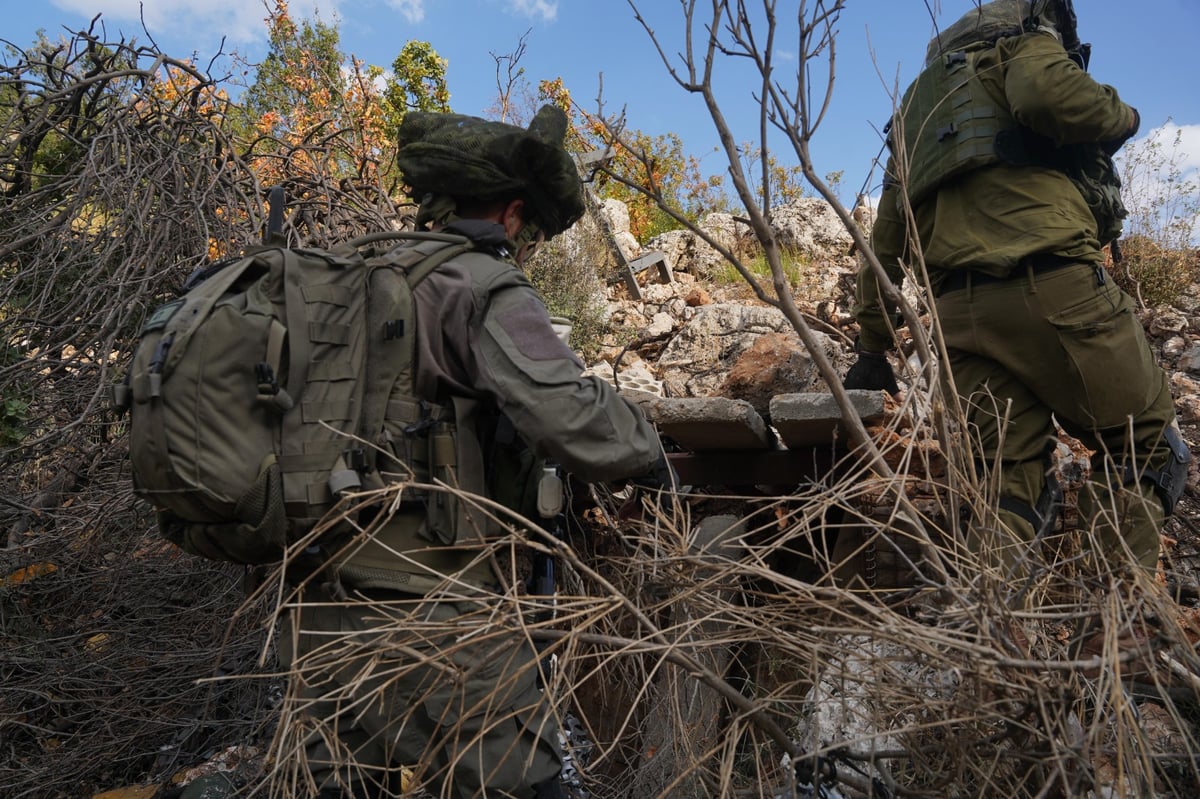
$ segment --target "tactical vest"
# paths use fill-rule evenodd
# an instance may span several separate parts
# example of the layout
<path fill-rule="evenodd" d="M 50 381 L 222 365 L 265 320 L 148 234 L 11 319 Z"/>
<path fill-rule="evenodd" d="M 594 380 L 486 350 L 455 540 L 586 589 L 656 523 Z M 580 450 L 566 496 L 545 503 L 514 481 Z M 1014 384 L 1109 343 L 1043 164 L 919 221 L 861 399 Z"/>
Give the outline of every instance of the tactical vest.
<path fill-rule="evenodd" d="M 885 175 L 885 185 L 906 184 L 908 201 L 915 207 L 934 194 L 941 186 L 974 170 L 1001 163 L 1017 166 L 1039 166 L 1060 170 L 1072 181 L 1092 213 L 1101 245 L 1117 240 L 1122 232 L 1122 220 L 1128 215 L 1120 196 L 1121 184 L 1111 157 L 1099 144 L 1087 143 L 1055 148 L 1049 140 L 1020 125 L 1005 107 L 994 102 L 985 89 L 977 71 L 979 59 L 996 44 L 992 42 L 979 42 L 939 56 L 929 64 L 905 92 L 898 111 L 884 127 L 895 173 Z"/>
<path fill-rule="evenodd" d="M 959 51 L 943 54 L 926 67 L 904 94 L 899 110 L 886 127 L 887 140 L 897 174 L 886 176 L 891 183 L 905 180 L 910 204 L 917 206 L 943 184 L 964 174 L 1003 161 L 997 151 L 997 136 L 1001 131 L 1017 129 L 1017 124 L 1007 109 L 993 102 L 984 89 L 976 70 L 980 55 L 992 46 L 987 43 L 978 43 Z"/>

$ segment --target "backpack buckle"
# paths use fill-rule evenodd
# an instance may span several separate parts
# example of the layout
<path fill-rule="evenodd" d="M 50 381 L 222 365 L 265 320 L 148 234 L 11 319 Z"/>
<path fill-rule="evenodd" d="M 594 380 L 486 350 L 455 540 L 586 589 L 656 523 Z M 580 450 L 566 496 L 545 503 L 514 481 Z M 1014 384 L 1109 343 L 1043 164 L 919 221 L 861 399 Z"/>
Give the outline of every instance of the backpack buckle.
<path fill-rule="evenodd" d="M 290 410 L 295 405 L 289 394 L 280 387 L 272 367 L 266 361 L 255 364 L 255 372 L 257 384 L 257 391 L 256 400 L 261 403 L 271 405 L 282 411 Z"/>
<path fill-rule="evenodd" d="M 345 458 L 347 466 L 354 471 L 362 473 L 367 471 L 372 467 L 368 460 L 366 448 L 351 448 L 345 452 Z"/>

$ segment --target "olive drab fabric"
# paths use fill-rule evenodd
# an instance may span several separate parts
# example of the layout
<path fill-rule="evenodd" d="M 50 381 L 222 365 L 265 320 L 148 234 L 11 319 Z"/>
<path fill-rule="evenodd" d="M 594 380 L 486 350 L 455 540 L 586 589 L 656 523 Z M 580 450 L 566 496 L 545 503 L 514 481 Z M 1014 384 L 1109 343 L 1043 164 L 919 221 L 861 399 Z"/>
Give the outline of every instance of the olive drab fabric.
<path fill-rule="evenodd" d="M 894 195 L 895 202 L 919 205 L 941 186 L 977 169 L 1001 163 L 1017 166 L 1041 166 L 1062 171 L 1079 192 L 1093 215 L 1101 245 L 1119 239 L 1127 212 L 1120 198 L 1120 181 L 1111 156 L 1123 138 L 1103 144 L 1097 141 L 1058 141 L 1015 118 L 1004 101 L 1003 87 L 1008 71 L 992 52 L 999 40 L 1024 35 L 1026 25 L 1042 35 L 1060 38 L 1051 21 L 1029 16 L 1029 4 L 1023 0 L 995 0 L 969 12 L 929 42 L 925 68 L 905 92 L 896 113 L 887 125 L 888 145 L 893 154 L 884 183 L 905 185 L 906 193 Z"/>
<path fill-rule="evenodd" d="M 549 313 L 526 276 L 511 261 L 496 257 L 490 246 L 503 242 L 503 231 L 494 223 L 459 219 L 444 230 L 472 237 L 478 248 L 446 261 L 413 291 L 417 308 L 414 392 L 423 402 L 451 411 L 456 431 L 453 448 L 458 486 L 526 513 L 519 500 L 527 486 L 513 472 L 540 474 L 536 459 L 550 459 L 581 480 L 595 482 L 650 474 L 662 453 L 657 434 L 639 409 L 622 398 L 600 379 L 583 375 L 583 363 L 555 332 Z M 415 536 L 419 520 L 401 511 L 374 535 L 341 558 L 337 568 L 344 582 L 354 587 L 426 593 L 441 583 L 444 574 L 468 567 L 474 555 L 465 547 L 455 553 L 457 569 L 444 553 L 429 550 L 430 541 Z M 458 520 L 456 539 L 432 541 L 436 544 L 481 542 L 502 532 L 494 515 L 463 496 L 438 497 L 455 506 Z M 472 568 L 467 581 L 490 582 L 485 568 Z M 398 562 L 396 552 L 406 552 L 407 562 Z"/>
<path fill-rule="evenodd" d="M 401 767 L 417 768 L 415 778 L 431 795 L 453 799 L 488 797 L 534 797 L 536 785 L 557 781 L 561 763 L 557 724 L 550 706 L 552 695 L 538 686 L 538 654 L 524 635 L 499 636 L 482 631 L 480 644 L 464 640 L 464 632 L 520 627 L 514 605 L 467 599 L 432 601 L 417 596 L 372 603 L 332 605 L 318 588 L 311 586 L 295 614 L 288 617 L 280 639 L 281 661 L 294 673 L 315 675 L 295 687 L 314 731 L 305 748 L 304 761 L 317 785 L 346 785 L 344 796 L 401 796 Z M 338 642 L 338 658 L 328 657 L 330 641 Z M 369 701 L 353 701 L 350 697 L 369 697 Z"/>
<path fill-rule="evenodd" d="M 1003 37 L 1021 35 L 1029 16 L 1030 6 L 1028 0 L 993 0 L 975 7 L 965 13 L 954 23 L 934 36 L 927 46 L 925 66 L 932 66 L 939 57 L 979 43 L 992 43 Z"/>
<path fill-rule="evenodd" d="M 1002 161 L 996 143 L 1003 132 L 1016 130 L 1018 126 L 1005 107 L 992 100 L 976 73 L 980 53 L 989 46 L 979 43 L 942 55 L 926 67 L 901 100 L 900 110 L 888 127 L 889 143 L 893 153 L 904 152 L 892 162 L 897 174 L 889 174 L 888 181 L 901 181 L 907 188 L 907 200 L 914 205 L 923 201 L 941 185 L 965 173 Z"/>
<path fill-rule="evenodd" d="M 1012 537 L 990 540 L 991 522 L 972 516 L 968 538 L 974 552 L 994 555 L 1012 569 L 1032 566 L 1033 545 L 1050 526 L 1042 511 L 1058 489 L 1047 480 L 1047 454 L 1060 425 L 1094 452 L 1091 480 L 1080 500 L 1080 511 L 1095 534 L 1093 553 L 1102 557 L 1125 551 L 1144 566 L 1154 567 L 1164 513 L 1169 513 L 1188 454 L 1174 431 L 1175 415 L 1166 377 L 1154 360 L 1129 298 L 1105 273 L 1103 245 L 1118 233 L 1123 211 L 1110 157 L 1138 128 L 1138 115 L 1112 87 L 1095 82 L 1084 69 L 1086 59 L 1066 49 L 1055 18 L 1029 13 L 1027 3 L 1001 0 L 974 9 L 929 44 L 927 70 L 953 70 L 960 78 L 921 76 L 911 91 L 919 98 L 897 113 L 891 136 L 945 130 L 947 135 L 913 143 L 895 137 L 877 217 L 871 233 L 872 248 L 892 283 L 901 285 L 905 265 L 924 261 L 948 358 L 943 385 L 959 394 L 980 464 L 999 464 L 998 512 Z M 874 271 L 866 264 L 859 270 L 855 308 L 861 350 L 882 353 L 894 345 L 895 308 L 883 297 Z M 974 149 L 965 157 L 953 153 L 955 130 L 966 133 Z M 916 203 L 904 197 L 913 180 L 922 188 Z M 923 92 L 947 91 L 944 107 Z M 909 175 L 895 161 L 912 157 Z M 947 151 L 924 156 L 921 149 L 940 147 Z M 995 123 L 996 134 L 987 148 L 988 126 Z M 917 161 L 935 173 L 916 175 Z"/>
<path fill-rule="evenodd" d="M 538 655 L 521 629 L 523 605 L 509 570 L 494 568 L 496 548 L 524 527 L 503 509 L 527 514 L 529 477 L 539 476 L 541 459 L 552 460 L 581 481 L 608 481 L 650 474 L 662 455 L 662 444 L 639 408 L 592 375 L 557 333 L 545 305 L 515 260 L 516 244 L 561 232 L 583 213 L 581 185 L 573 162 L 561 147 L 567 119 L 553 108 L 541 110 L 527 129 L 453 114 L 408 113 L 400 129 L 399 164 L 412 195 L 419 200 L 416 226 L 470 239 L 475 248 L 449 258 L 414 287 L 412 398 L 417 408 L 436 409 L 415 425 L 429 431 L 427 454 L 431 474 L 448 487 L 415 503 L 403 494 L 332 557 L 338 597 L 311 582 L 287 623 L 284 661 L 305 679 L 296 686 L 314 718 L 303 746 L 303 761 L 315 785 L 328 792 L 366 795 L 399 793 L 395 782 L 404 768 L 416 766 L 423 789 L 444 797 L 538 795 L 539 786 L 555 785 L 561 767 L 550 691 L 538 689 Z M 401 440 L 414 426 L 402 422 L 404 408 L 389 405 L 384 431 Z M 428 521 L 433 507 L 456 522 L 454 528 L 439 528 Z M 335 660 L 328 657 L 333 640 L 340 642 Z M 397 466 L 411 457 L 396 449 Z"/>
<path fill-rule="evenodd" d="M 935 196 L 913 208 L 917 234 L 934 289 L 951 273 L 965 268 L 994 277 L 1008 276 L 1030 253 L 1049 253 L 1095 265 L 1103 261 L 1102 243 L 1093 210 L 1065 171 L 1050 166 L 999 163 L 970 171 L 938 186 Z M 979 53 L 974 72 L 989 96 L 1000 99 L 1014 120 L 1057 147 L 1082 143 L 1123 142 L 1136 128 L 1137 116 L 1112 87 L 1098 83 L 1069 59 L 1052 33 L 1034 32 L 1003 39 Z M 894 284 L 901 280 L 900 260 L 910 260 L 901 185 L 890 181 L 883 190 L 871 245 Z M 891 346 L 893 315 L 880 301 L 879 288 L 870 269 L 860 270 L 855 309 L 863 350 L 882 351 Z M 887 170 L 890 175 L 899 174 L 892 157 Z"/>
<path fill-rule="evenodd" d="M 584 212 L 584 202 L 576 164 L 562 147 L 568 124 L 564 112 L 553 106 L 544 106 L 535 116 L 527 129 L 459 114 L 408 112 L 399 129 L 398 165 L 415 198 L 428 194 L 460 198 L 524 197 L 534 210 L 534 221 L 551 237 L 569 228 Z"/>
<path fill-rule="evenodd" d="M 130 410 L 130 454 L 135 491 L 156 508 L 162 534 L 188 552 L 210 558 L 243 563 L 278 562 L 287 546 L 309 531 L 346 490 L 382 484 L 381 474 L 412 475 L 414 469 L 437 473 L 435 436 L 445 433 L 449 417 L 421 428 L 422 441 L 413 441 L 401 431 L 434 413 L 413 398 L 414 321 L 411 288 L 440 263 L 474 246 L 465 236 L 390 232 L 368 236 L 329 251 L 264 246 L 209 269 L 206 277 L 183 296 L 157 309 L 144 326 L 125 383 L 122 402 Z M 454 527 L 452 519 L 429 519 L 434 536 Z M 404 461 L 386 457 L 377 463 L 377 452 L 403 454 Z M 395 239 L 411 240 L 398 248 Z"/>
<path fill-rule="evenodd" d="M 1144 336 L 1131 299 L 1110 280 L 1098 281 L 1095 268 L 1084 263 L 1047 272 L 948 292 L 938 298 L 937 309 L 953 375 L 972 426 L 984 443 L 1001 441 L 1002 495 L 1028 508 L 1036 507 L 1045 485 L 1047 446 L 1055 441 L 1056 423 L 1094 452 L 1092 484 L 1081 495 L 1081 512 L 1093 531 L 1098 550 L 1117 555 L 1125 546 L 1148 568 L 1155 567 L 1166 501 L 1153 486 L 1152 474 L 1170 473 L 1172 457 L 1166 432 L 1176 420 L 1166 373 L 1158 366 Z M 1019 552 L 1002 550 L 1013 541 L 973 541 L 979 548 L 1016 563 Z M 1010 517 L 1010 528 L 1023 532 L 1032 540 L 1033 523 Z M 1125 484 L 1123 474 L 1126 468 L 1142 477 Z"/>

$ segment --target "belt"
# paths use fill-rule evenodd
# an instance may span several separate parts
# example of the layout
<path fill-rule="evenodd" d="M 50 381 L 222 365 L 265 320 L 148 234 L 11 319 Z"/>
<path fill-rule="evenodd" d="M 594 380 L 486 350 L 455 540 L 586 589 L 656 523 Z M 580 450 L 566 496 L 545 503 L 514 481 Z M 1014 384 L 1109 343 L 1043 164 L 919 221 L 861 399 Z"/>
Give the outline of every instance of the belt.
<path fill-rule="evenodd" d="M 965 268 L 961 268 L 950 272 L 938 287 L 935 296 L 940 296 L 972 286 L 1006 282 L 1023 277 L 1029 273 L 1042 274 L 1083 263 L 1077 259 L 1046 253 L 1038 253 L 1021 258 L 1016 266 L 1007 275 L 997 276 Z"/>

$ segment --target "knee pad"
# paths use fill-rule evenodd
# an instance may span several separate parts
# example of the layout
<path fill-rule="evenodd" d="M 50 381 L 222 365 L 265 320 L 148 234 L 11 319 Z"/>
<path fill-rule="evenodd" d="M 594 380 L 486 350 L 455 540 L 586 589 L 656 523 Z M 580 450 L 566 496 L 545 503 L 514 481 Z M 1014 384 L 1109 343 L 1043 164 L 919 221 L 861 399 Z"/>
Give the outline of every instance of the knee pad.
<path fill-rule="evenodd" d="M 1122 484 L 1127 486 L 1139 481 L 1149 483 L 1162 503 L 1166 515 L 1171 515 L 1186 487 L 1189 465 L 1192 459 L 1191 451 L 1179 431 L 1177 424 L 1174 422 L 1165 429 L 1164 439 L 1168 447 L 1167 463 L 1160 469 L 1145 468 L 1140 471 L 1126 465 L 1122 477 Z"/>
<path fill-rule="evenodd" d="M 1191 451 L 1179 430 L 1177 424 L 1173 423 L 1166 428 L 1164 437 L 1169 447 L 1170 455 L 1167 467 L 1157 474 L 1154 483 L 1155 490 L 1163 504 L 1166 515 L 1170 515 L 1184 492 L 1188 474 L 1188 466 L 1192 459 Z"/>

